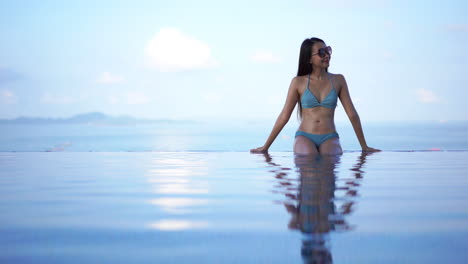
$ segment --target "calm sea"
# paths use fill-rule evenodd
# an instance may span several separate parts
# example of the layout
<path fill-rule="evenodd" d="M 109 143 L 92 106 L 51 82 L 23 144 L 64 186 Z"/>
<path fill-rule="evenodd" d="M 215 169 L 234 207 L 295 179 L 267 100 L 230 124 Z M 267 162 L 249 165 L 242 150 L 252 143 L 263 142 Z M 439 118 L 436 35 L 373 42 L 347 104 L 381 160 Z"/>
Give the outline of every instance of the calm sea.
<path fill-rule="evenodd" d="M 243 152 L 0 152 L 0 263 L 214 263 L 409 263 L 466 263 L 468 240 L 468 176 L 468 151 L 425 151 L 421 152 L 383 152 L 366 155 L 356 152 L 349 152 L 337 157 L 296 157 L 290 152 L 275 152 L 268 156 Z"/>
<path fill-rule="evenodd" d="M 150 151 L 245 151 L 263 144 L 271 130 L 274 122 L 235 122 L 231 123 L 201 122 L 192 123 L 173 123 L 151 124 L 121 125 L 28 125 L 24 124 L 8 125 L 0 124 L 0 151 Z M 373 123 L 364 124 L 364 130 L 367 141 L 370 146 L 386 150 L 399 151 L 442 150 L 468 150 L 468 122 L 398 123 Z M 291 122 L 283 130 L 271 147 L 271 151 L 292 151 L 294 136 L 297 126 L 296 122 Z M 344 151 L 360 150 L 359 145 L 351 126 L 346 123 L 336 125 Z"/>
<path fill-rule="evenodd" d="M 468 243 L 468 149 L 468 122 L 424 123 L 371 123 L 363 125 L 369 146 L 381 148 L 383 152 L 368 154 L 359 152 L 359 146 L 350 125 L 344 124 L 337 127 L 345 153 L 339 156 L 296 156 L 291 152 L 296 124 L 288 124 L 272 146 L 270 154 L 250 154 L 248 150 L 263 144 L 274 123 L 227 123 L 199 122 L 124 126 L 110 125 L 0 125 L 0 263 L 179 263 L 466 263 Z"/>

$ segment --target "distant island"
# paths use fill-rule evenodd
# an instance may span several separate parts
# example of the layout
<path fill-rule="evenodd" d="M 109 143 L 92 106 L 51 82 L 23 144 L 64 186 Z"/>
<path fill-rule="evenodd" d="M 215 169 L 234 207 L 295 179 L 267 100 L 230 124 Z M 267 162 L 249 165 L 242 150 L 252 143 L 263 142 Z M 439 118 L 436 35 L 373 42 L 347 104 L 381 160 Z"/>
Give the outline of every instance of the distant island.
<path fill-rule="evenodd" d="M 52 118 L 30 117 L 20 117 L 13 119 L 0 119 L 0 124 L 78 124 L 101 125 L 112 124 L 116 125 L 133 124 L 138 124 L 145 123 L 149 124 L 154 123 L 193 123 L 193 121 L 174 120 L 168 119 L 144 119 L 136 118 L 129 116 L 109 116 L 105 114 L 98 112 L 91 112 L 73 116 L 68 118 Z"/>

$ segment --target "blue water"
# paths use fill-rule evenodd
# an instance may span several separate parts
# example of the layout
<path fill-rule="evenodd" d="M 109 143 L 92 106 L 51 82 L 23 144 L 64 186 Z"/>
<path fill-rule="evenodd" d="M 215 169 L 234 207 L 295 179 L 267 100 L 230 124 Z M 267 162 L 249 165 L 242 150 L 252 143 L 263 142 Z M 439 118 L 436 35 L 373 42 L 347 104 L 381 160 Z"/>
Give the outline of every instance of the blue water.
<path fill-rule="evenodd" d="M 0 263 L 464 263 L 468 257 L 466 250 L 468 243 L 468 177 L 468 150 L 468 122 L 427 123 L 371 123 L 364 126 L 368 145 L 385 150 L 370 155 L 359 153 L 359 146 L 351 127 L 346 124 L 338 124 L 337 128 L 345 153 L 341 156 L 295 157 L 292 152 L 293 136 L 298 124 L 288 124 L 272 146 L 270 155 L 250 154 L 248 150 L 263 144 L 273 123 L 200 123 L 140 124 L 131 126 L 89 125 L 0 125 Z"/>
<path fill-rule="evenodd" d="M 339 157 L 294 157 L 291 152 L 274 152 L 269 155 L 250 154 L 245 152 L 4 152 L 0 154 L 0 263 L 362 263 L 464 263 L 468 257 L 466 249 L 468 242 L 468 177 L 468 151 L 422 152 L 387 152 L 368 155 L 350 151 Z"/>
<path fill-rule="evenodd" d="M 202 122 L 193 123 L 175 123 L 120 125 L 32 125 L 22 124 L 10 125 L 0 124 L 0 151 L 205 151 L 244 151 L 263 145 L 271 130 L 274 122 L 234 122 L 230 123 Z M 402 150 L 406 151 L 439 149 L 444 150 L 468 150 L 468 122 L 424 123 L 385 123 L 373 122 L 364 124 L 364 130 L 367 141 L 370 146 L 386 150 Z M 292 151 L 295 130 L 297 130 L 297 122 L 290 121 L 271 147 L 271 151 Z M 336 125 L 344 151 L 360 150 L 360 146 L 349 122 Z"/>

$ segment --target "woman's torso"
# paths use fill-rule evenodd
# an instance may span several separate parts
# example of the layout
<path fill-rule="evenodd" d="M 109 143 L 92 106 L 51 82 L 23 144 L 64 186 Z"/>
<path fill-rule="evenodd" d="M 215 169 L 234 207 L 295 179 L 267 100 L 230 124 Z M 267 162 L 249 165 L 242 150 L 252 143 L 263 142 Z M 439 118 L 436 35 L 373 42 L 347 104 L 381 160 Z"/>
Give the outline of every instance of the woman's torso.
<path fill-rule="evenodd" d="M 323 80 L 316 80 L 312 79 L 307 75 L 298 77 L 300 80 L 298 89 L 300 96 L 299 100 L 302 100 L 302 120 L 298 130 L 314 134 L 323 134 L 336 132 L 334 121 L 334 116 L 337 99 L 339 92 L 339 88 L 336 82 L 333 74 L 328 73 L 328 78 L 324 78 Z"/>

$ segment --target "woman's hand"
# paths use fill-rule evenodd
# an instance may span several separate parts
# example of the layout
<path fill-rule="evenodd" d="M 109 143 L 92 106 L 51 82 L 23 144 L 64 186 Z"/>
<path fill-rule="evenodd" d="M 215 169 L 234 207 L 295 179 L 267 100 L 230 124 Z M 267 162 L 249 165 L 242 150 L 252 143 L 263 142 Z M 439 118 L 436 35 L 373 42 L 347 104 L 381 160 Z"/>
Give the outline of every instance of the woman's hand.
<path fill-rule="evenodd" d="M 377 149 L 366 146 L 367 147 L 363 147 L 362 149 L 362 152 L 378 152 L 382 150 L 378 149 Z"/>
<path fill-rule="evenodd" d="M 250 150 L 251 153 L 268 153 L 268 148 L 266 148 L 263 146 L 261 147 L 260 147 L 253 149 Z"/>

